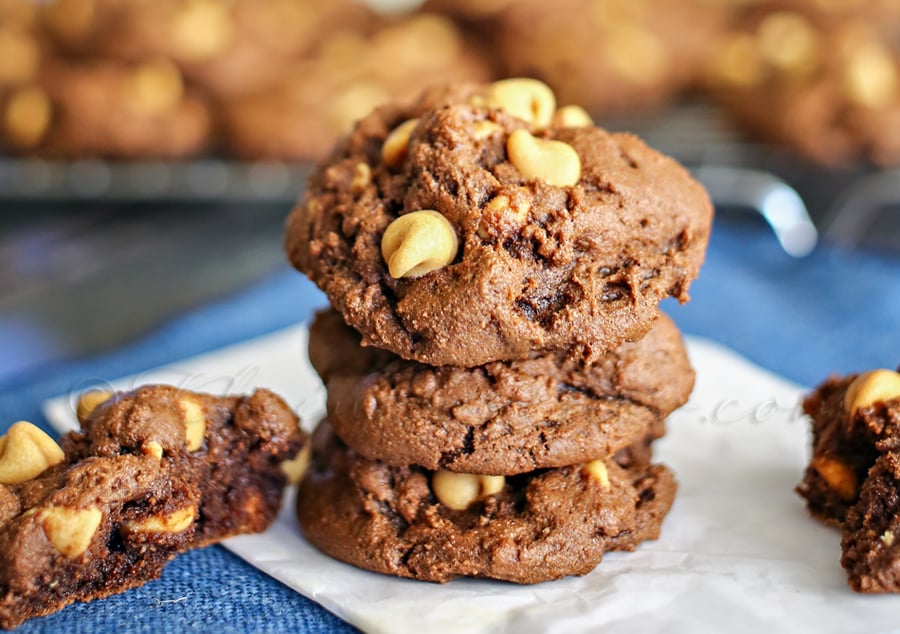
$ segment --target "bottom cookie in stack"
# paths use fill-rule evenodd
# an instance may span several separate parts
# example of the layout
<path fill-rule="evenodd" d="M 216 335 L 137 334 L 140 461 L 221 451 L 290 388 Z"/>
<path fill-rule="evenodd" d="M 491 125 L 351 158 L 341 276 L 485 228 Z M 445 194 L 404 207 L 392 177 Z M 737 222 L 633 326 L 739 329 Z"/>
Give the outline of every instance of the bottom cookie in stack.
<path fill-rule="evenodd" d="M 329 556 L 372 571 L 441 583 L 460 576 L 481 577 L 523 583 L 534 583 L 592 571 L 607 551 L 632 550 L 643 541 L 658 538 L 661 524 L 673 501 L 676 485 L 672 472 L 664 466 L 635 463 L 624 469 L 613 458 L 599 459 L 585 464 L 536 471 L 507 477 L 429 471 L 417 466 L 396 467 L 362 457 L 338 440 L 327 421 L 313 435 L 313 463 L 298 492 L 298 519 L 308 540 Z"/>
<path fill-rule="evenodd" d="M 360 347 L 359 336 L 334 313 L 322 313 L 311 327 L 310 356 L 328 391 L 328 419 L 315 434 L 313 466 L 299 490 L 297 513 L 308 540 L 333 557 L 377 572 L 440 582 L 464 575 L 530 583 L 588 573 L 608 550 L 631 550 L 643 541 L 656 538 L 676 491 L 674 476 L 666 467 L 651 464 L 651 443 L 665 433 L 665 417 L 687 400 L 695 379 L 677 328 L 662 314 L 644 340 L 624 344 L 589 366 L 569 359 L 562 353 L 534 353 L 527 359 L 468 368 L 415 364 L 378 349 Z"/>

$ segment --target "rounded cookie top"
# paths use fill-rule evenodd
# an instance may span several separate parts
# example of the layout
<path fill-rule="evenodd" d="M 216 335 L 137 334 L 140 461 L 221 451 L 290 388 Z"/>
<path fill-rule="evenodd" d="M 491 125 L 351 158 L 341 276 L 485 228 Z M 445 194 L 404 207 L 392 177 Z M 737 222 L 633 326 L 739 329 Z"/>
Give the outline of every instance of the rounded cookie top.
<path fill-rule="evenodd" d="M 359 347 L 359 337 L 334 311 L 320 314 L 310 329 L 310 359 L 326 383 L 329 419 L 338 436 L 362 456 L 398 466 L 416 464 L 428 468 L 481 474 L 506 475 L 573 464 L 611 455 L 649 435 L 662 435 L 662 419 L 687 400 L 695 377 L 675 325 L 663 314 L 647 335 L 638 342 L 623 344 L 591 365 L 566 359 L 563 353 L 536 353 L 526 360 L 490 363 L 472 369 L 452 366 L 434 367 L 401 359 L 385 351 Z"/>
<path fill-rule="evenodd" d="M 313 463 L 297 494 L 298 519 L 307 539 L 328 555 L 368 570 L 429 581 L 444 582 L 459 576 L 483 577 L 522 583 L 534 583 L 592 571 L 607 550 L 633 550 L 642 541 L 656 538 L 677 488 L 670 471 L 661 465 L 625 470 L 611 459 L 506 478 L 488 478 L 462 474 L 433 473 L 417 467 L 392 467 L 359 456 L 341 444 L 324 424 L 314 435 Z"/>
<path fill-rule="evenodd" d="M 402 357 L 434 365 L 476 366 L 493 361 L 525 358 L 534 350 L 559 350 L 592 359 L 627 340 L 639 339 L 651 327 L 660 300 L 669 295 L 683 301 L 703 259 L 713 213 L 707 194 L 680 165 L 627 134 L 612 134 L 592 126 L 583 111 L 570 108 L 556 110 L 553 92 L 535 80 L 507 80 L 493 84 L 434 87 L 412 103 L 385 105 L 364 118 L 311 177 L 307 194 L 288 220 L 285 246 L 291 262 L 321 287 L 345 320 L 363 334 L 363 343 L 387 349 Z"/>

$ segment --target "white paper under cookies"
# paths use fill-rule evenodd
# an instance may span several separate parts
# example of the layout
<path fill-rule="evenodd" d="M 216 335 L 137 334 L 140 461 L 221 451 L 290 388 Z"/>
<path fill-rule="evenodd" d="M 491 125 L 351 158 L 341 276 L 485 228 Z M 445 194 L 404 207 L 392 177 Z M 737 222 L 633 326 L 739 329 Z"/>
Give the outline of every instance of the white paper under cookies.
<path fill-rule="evenodd" d="M 290 501 L 275 524 L 265 534 L 228 539 L 225 545 L 250 563 L 368 632 L 555 632 L 613 631 L 620 633 L 676 632 L 900 632 L 900 596 L 859 596 L 849 589 L 840 563 L 839 533 L 810 519 L 794 490 L 808 457 L 808 425 L 799 414 L 798 403 L 804 390 L 757 368 L 730 351 L 703 340 L 688 338 L 688 349 L 699 379 L 690 403 L 670 417 L 669 434 L 657 444 L 656 456 L 673 468 L 681 486 L 659 541 L 647 543 L 633 553 L 611 553 L 591 575 L 531 586 L 464 579 L 441 585 L 403 580 L 358 570 L 320 554 L 300 536 Z M 298 327 L 128 379 L 112 381 L 113 388 L 127 389 L 147 382 L 168 382 L 215 393 L 244 392 L 259 384 L 281 393 L 309 425 L 323 412 L 324 392 L 305 358 L 306 328 Z M 60 431 L 75 427 L 73 396 L 69 395 L 45 403 L 47 416 Z"/>

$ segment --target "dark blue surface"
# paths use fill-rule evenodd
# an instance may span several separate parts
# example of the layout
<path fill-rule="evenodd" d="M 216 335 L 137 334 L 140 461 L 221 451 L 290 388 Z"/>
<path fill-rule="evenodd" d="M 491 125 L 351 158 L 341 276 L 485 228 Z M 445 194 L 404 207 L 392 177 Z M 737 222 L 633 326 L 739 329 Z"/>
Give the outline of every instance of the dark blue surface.
<path fill-rule="evenodd" d="M 714 231 L 706 266 L 691 292 L 693 299 L 686 307 L 669 302 L 663 305 L 683 330 L 724 343 L 760 365 L 795 381 L 811 386 L 832 372 L 846 372 L 877 367 L 896 367 L 900 362 L 900 257 L 821 248 L 808 258 L 799 261 L 786 256 L 765 226 L 720 219 Z M 184 555 L 168 566 L 162 579 L 110 599 L 70 607 L 57 614 L 33 620 L 20 628 L 20 632 L 129 632 L 196 631 L 243 632 L 348 632 L 351 628 L 322 609 L 217 546 Z M 19 418 L 31 420 L 47 428 L 39 406 L 44 399 L 99 380 L 110 380 L 257 336 L 307 319 L 314 308 L 324 304 L 324 297 L 299 275 L 287 269 L 247 291 L 169 323 L 137 344 L 101 357 L 54 365 L 0 384 L 0 431 Z"/>

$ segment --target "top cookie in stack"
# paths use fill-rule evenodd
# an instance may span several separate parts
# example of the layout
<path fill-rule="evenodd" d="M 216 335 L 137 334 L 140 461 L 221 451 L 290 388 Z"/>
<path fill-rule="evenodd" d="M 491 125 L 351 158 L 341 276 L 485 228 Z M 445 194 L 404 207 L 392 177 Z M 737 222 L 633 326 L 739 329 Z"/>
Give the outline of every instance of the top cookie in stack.
<path fill-rule="evenodd" d="M 288 220 L 286 246 L 290 261 L 325 291 L 334 307 L 362 334 L 364 344 L 386 349 L 406 359 L 433 365 L 475 366 L 489 362 L 522 359 L 535 351 L 562 351 L 588 363 L 625 342 L 638 340 L 652 327 L 660 301 L 668 295 L 684 301 L 705 255 L 713 209 L 705 191 L 681 166 L 630 135 L 597 129 L 581 108 L 557 106 L 554 93 L 538 80 L 510 79 L 491 84 L 434 87 L 412 102 L 385 105 L 360 121 L 312 176 L 305 198 Z"/>

